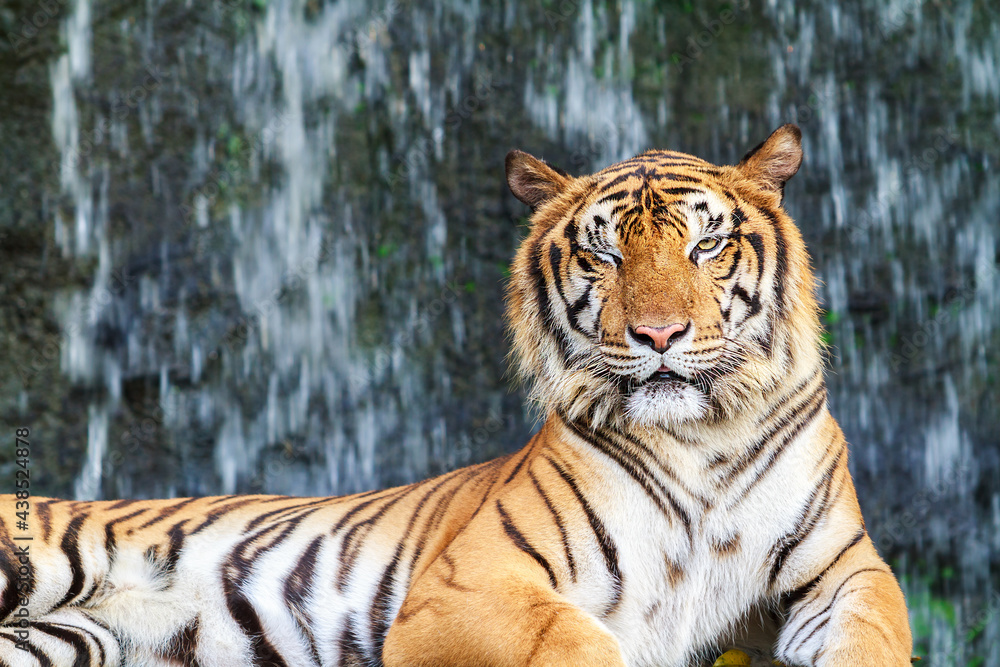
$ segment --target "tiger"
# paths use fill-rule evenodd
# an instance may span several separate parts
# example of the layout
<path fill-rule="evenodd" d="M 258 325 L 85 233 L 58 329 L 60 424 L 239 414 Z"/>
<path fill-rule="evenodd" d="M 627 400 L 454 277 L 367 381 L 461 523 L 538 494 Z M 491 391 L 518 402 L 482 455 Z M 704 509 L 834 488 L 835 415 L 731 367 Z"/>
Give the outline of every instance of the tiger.
<path fill-rule="evenodd" d="M 530 228 L 513 261 L 506 299 L 513 365 L 546 418 L 531 440 L 516 453 L 407 486 L 329 498 L 248 495 L 152 500 L 72 501 L 32 498 L 29 531 L 15 529 L 16 496 L 0 501 L 0 664 L 6 666 L 232 666 L 701 667 L 724 650 L 741 650 L 755 665 L 899 667 L 910 663 L 912 643 L 903 592 L 868 536 L 849 470 L 847 442 L 829 411 L 815 279 L 801 234 L 783 207 L 784 187 L 803 161 L 799 128 L 784 124 L 735 165 L 718 166 L 684 153 L 653 149 L 590 175 L 575 177 L 526 152 L 510 151 L 505 174 L 513 195 L 531 209 Z"/>

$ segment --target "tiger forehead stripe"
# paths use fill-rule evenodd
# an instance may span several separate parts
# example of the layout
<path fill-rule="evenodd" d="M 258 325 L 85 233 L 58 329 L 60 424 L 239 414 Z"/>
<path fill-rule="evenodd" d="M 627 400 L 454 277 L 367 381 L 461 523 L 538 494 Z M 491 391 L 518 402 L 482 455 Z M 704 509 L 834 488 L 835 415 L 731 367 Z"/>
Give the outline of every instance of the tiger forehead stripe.
<path fill-rule="evenodd" d="M 624 169 L 619 169 L 602 173 L 608 180 L 600 182 L 598 189 L 607 189 L 615 187 L 634 179 L 645 183 L 671 181 L 706 183 L 700 172 L 696 170 L 689 173 L 682 173 L 675 169 L 671 171 L 659 171 L 655 169 L 649 169 L 650 165 L 640 164 Z M 668 167 L 683 167 L 687 165 L 672 163 Z"/>
<path fill-rule="evenodd" d="M 707 167 L 713 166 L 709 163 L 689 155 L 664 151 L 651 151 L 635 157 L 624 160 L 605 169 L 601 173 L 610 173 L 638 166 L 645 168 L 651 165 L 662 166 Z"/>

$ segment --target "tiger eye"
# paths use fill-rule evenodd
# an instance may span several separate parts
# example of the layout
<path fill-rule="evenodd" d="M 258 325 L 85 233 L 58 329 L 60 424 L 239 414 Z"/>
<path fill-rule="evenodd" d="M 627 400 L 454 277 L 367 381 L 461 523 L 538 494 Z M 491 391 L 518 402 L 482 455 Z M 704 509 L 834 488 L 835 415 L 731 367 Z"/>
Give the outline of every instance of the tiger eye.
<path fill-rule="evenodd" d="M 700 241 L 697 245 L 698 248 L 703 251 L 709 251 L 714 249 L 720 244 L 720 239 L 716 238 L 705 238 Z"/>

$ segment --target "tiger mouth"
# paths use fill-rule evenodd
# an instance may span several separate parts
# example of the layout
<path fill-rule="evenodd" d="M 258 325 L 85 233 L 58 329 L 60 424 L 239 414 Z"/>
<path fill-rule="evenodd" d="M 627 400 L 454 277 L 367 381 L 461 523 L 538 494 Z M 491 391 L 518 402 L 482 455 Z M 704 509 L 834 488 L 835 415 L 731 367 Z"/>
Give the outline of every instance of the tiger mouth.
<path fill-rule="evenodd" d="M 673 382 L 696 386 L 693 381 L 679 374 L 664 366 L 662 366 L 656 371 L 650 377 L 643 381 L 643 384 L 665 384 Z"/>
<path fill-rule="evenodd" d="M 698 376 L 688 378 L 672 370 L 665 366 L 661 366 L 658 370 L 646 377 L 641 379 L 637 377 L 628 378 L 624 376 L 620 378 L 620 388 L 623 394 L 630 395 L 642 389 L 657 391 L 659 389 L 667 390 L 672 389 L 676 390 L 687 385 L 706 395 L 710 393 L 710 388 L 705 378 Z"/>

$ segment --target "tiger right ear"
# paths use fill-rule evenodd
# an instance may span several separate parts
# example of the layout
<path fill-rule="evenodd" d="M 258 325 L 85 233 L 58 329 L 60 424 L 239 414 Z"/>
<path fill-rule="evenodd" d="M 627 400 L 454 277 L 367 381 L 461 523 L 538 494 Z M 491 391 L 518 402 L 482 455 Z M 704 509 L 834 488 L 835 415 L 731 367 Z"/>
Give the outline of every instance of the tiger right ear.
<path fill-rule="evenodd" d="M 507 154 L 505 163 L 507 182 L 513 194 L 523 203 L 534 209 L 549 199 L 559 194 L 569 181 L 569 176 L 564 172 L 527 153 L 517 150 L 512 150 Z"/>
<path fill-rule="evenodd" d="M 746 176 L 767 190 L 781 194 L 786 181 L 796 173 L 802 163 L 801 132 L 795 124 L 785 124 L 777 129 L 764 141 L 745 155 L 738 166 Z"/>

